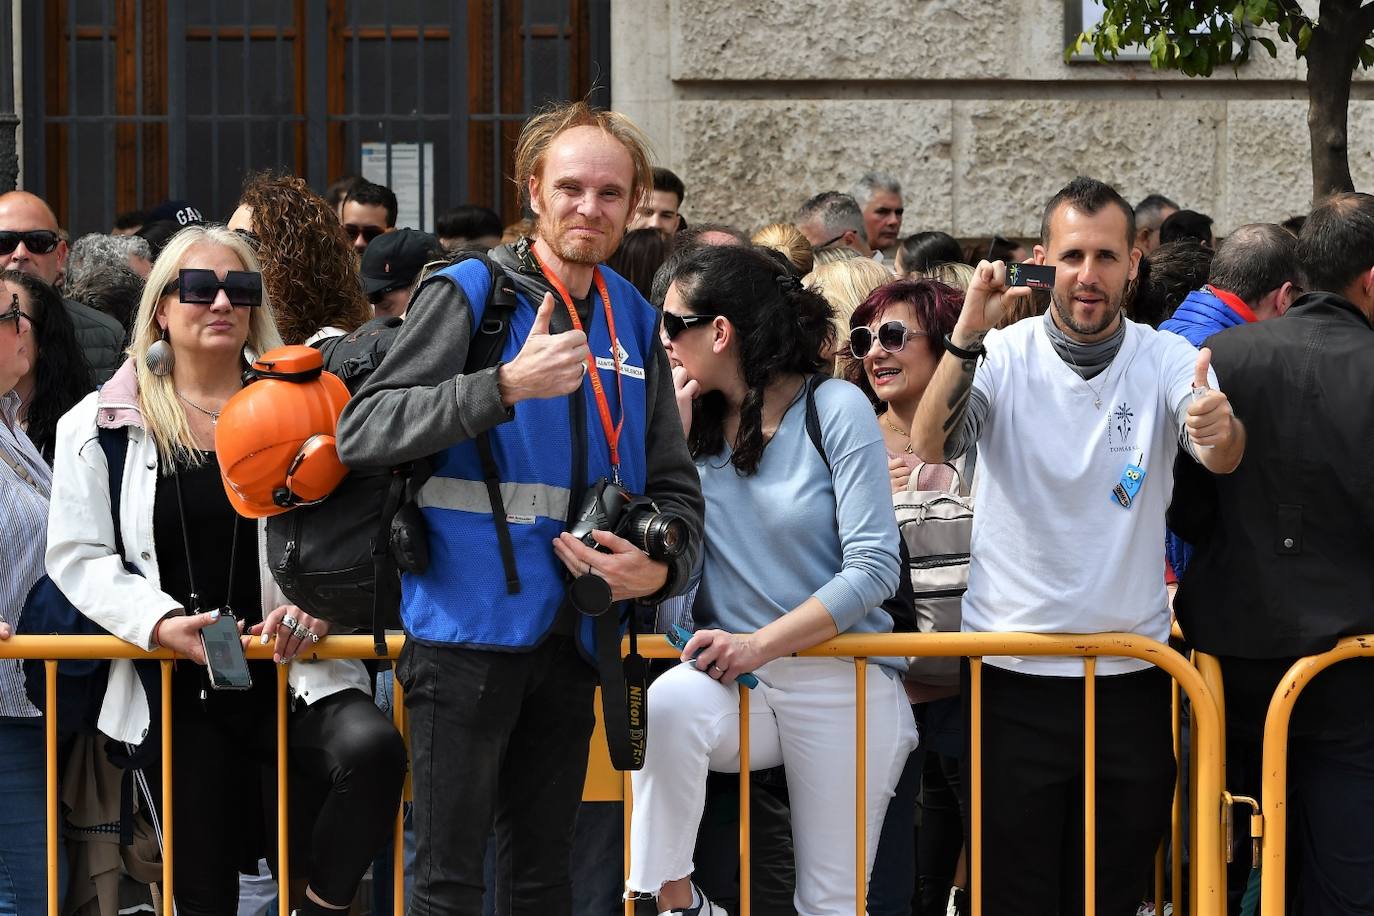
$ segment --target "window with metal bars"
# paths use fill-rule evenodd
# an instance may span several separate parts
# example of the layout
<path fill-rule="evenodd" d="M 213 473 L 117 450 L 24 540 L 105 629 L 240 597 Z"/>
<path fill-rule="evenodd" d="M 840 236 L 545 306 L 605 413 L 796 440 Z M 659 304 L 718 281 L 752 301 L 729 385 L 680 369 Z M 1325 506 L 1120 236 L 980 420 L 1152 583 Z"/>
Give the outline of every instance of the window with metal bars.
<path fill-rule="evenodd" d="M 493 207 L 507 223 L 520 218 L 520 200 L 510 180 L 514 142 L 523 121 L 545 101 L 586 97 L 609 105 L 609 0 L 202 0 L 55 0 L 23 7 L 24 184 L 48 200 L 71 235 L 108 230 L 117 214 L 153 206 L 163 199 L 186 199 L 212 219 L 228 218 L 246 173 L 267 167 L 301 174 L 319 191 L 344 174 L 363 174 L 393 186 L 407 223 L 429 229 L 437 213 L 462 202 Z"/>

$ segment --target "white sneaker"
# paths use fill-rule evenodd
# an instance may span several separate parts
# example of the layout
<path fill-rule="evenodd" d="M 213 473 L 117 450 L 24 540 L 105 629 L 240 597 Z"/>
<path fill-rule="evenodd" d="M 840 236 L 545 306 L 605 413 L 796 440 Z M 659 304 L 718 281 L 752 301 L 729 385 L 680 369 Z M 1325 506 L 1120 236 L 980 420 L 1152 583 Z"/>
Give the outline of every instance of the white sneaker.
<path fill-rule="evenodd" d="M 729 916 L 726 910 L 710 901 L 694 882 L 691 885 L 695 899 L 701 901 L 696 905 L 685 908 L 669 910 L 659 916 L 671 916 L 671 914 L 681 914 L 681 916 Z"/>

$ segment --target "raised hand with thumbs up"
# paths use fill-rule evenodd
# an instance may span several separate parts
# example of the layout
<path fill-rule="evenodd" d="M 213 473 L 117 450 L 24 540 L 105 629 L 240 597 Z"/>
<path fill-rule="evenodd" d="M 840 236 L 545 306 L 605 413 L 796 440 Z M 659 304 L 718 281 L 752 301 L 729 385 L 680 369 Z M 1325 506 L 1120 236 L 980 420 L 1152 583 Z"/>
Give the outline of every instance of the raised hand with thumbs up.
<path fill-rule="evenodd" d="M 584 331 L 573 329 L 556 334 L 550 333 L 550 323 L 555 307 L 555 299 L 551 293 L 546 293 L 539 307 L 529 333 L 519 353 L 498 371 L 498 382 L 502 403 L 508 408 L 522 400 L 560 397 L 577 389 L 585 375 L 589 353 Z"/>
<path fill-rule="evenodd" d="M 1211 349 L 1203 347 L 1198 356 L 1193 381 L 1193 399 L 1187 410 L 1186 426 L 1189 437 L 1195 448 L 1199 462 L 1214 472 L 1228 473 L 1238 464 L 1243 448 L 1243 438 L 1239 421 L 1234 417 L 1230 401 L 1224 393 L 1213 388 L 1210 373 Z"/>

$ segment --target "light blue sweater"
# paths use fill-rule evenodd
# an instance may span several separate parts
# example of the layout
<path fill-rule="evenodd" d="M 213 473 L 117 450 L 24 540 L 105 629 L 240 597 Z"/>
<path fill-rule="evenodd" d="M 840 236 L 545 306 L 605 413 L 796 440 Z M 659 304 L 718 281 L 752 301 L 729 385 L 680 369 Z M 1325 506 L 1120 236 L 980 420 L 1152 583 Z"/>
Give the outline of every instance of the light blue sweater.
<path fill-rule="evenodd" d="M 826 606 L 840 633 L 890 633 L 893 620 L 879 605 L 896 591 L 899 574 L 896 528 L 886 450 L 871 406 L 860 390 L 845 381 L 831 380 L 816 388 L 816 402 L 825 448 L 833 469 L 829 471 L 806 431 L 804 394 L 788 408 L 754 475 L 741 477 L 727 459 L 731 451 L 696 461 L 706 503 L 703 581 L 693 611 L 697 625 L 735 632 L 756 631 L 814 596 Z M 882 660 L 897 667 L 901 660 Z"/>

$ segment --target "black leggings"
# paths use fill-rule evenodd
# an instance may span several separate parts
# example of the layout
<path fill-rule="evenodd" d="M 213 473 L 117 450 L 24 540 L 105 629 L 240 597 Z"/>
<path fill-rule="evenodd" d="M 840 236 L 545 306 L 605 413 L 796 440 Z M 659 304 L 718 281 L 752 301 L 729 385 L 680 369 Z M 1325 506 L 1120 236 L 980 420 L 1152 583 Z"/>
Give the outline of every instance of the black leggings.
<path fill-rule="evenodd" d="M 405 775 L 406 755 L 402 738 L 365 692 L 349 689 L 291 711 L 289 725 L 291 836 L 291 877 L 308 879 L 312 892 L 324 902 L 341 907 L 350 903 L 371 860 L 390 837 Z M 239 868 L 250 864 L 254 851 L 264 850 L 275 871 L 276 819 L 275 716 L 242 712 L 178 717 L 174 731 L 173 804 L 176 907 L 185 916 L 237 913 Z M 149 773 L 151 786 L 158 786 L 155 774 Z"/>

